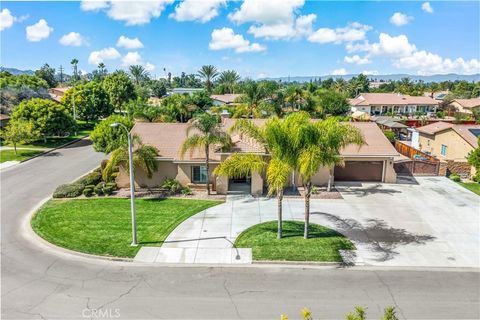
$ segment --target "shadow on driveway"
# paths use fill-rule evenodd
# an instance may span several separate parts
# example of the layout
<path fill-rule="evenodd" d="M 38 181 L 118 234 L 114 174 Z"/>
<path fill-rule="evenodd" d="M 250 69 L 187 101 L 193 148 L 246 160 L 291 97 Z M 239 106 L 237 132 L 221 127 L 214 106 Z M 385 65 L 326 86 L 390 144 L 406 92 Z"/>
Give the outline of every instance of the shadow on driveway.
<path fill-rule="evenodd" d="M 370 187 L 366 187 L 361 184 L 362 183 L 356 184 L 352 184 L 348 183 L 350 184 L 345 184 L 340 187 L 344 187 L 340 191 L 345 194 L 355 195 L 358 197 L 363 197 L 374 194 L 384 194 L 391 195 L 393 196 L 394 194 L 401 193 L 401 191 L 395 189 L 391 189 L 387 187 L 386 188 L 381 185 L 382 184 L 377 184 Z M 363 187 L 361 188 L 355 188 L 357 187 Z"/>

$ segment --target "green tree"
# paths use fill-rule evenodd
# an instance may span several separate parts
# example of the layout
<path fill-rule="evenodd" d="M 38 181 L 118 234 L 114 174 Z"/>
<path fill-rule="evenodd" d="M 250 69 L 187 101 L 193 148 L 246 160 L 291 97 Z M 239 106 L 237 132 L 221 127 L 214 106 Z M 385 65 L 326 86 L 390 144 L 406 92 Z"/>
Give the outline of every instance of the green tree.
<path fill-rule="evenodd" d="M 341 149 L 350 144 L 354 144 L 361 145 L 365 143 L 362 134 L 358 128 L 348 124 L 343 124 L 331 116 L 325 120 L 314 122 L 304 120 L 298 127 L 294 140 L 300 150 L 299 152 L 297 169 L 301 177 L 304 190 L 305 208 L 305 225 L 304 238 L 308 239 L 308 229 L 310 213 L 310 201 L 313 185 L 311 180 L 321 167 L 325 167 L 329 168 L 343 163 L 340 153 Z"/>
<path fill-rule="evenodd" d="M 71 63 L 73 71 L 73 81 L 75 82 L 79 80 L 80 78 L 80 77 L 78 73 L 78 59 L 74 58 L 75 59 L 72 59 L 70 63 Z"/>
<path fill-rule="evenodd" d="M 201 68 L 198 72 L 199 76 L 204 79 L 207 92 L 211 93 L 213 86 L 213 82 L 218 75 L 219 74 L 215 66 L 211 65 L 205 65 L 201 67 Z"/>
<path fill-rule="evenodd" d="M 134 101 L 129 104 L 129 114 L 131 114 L 133 118 L 141 121 L 148 122 L 174 122 L 172 117 L 164 113 L 164 109 L 158 106 L 149 105 L 143 102 L 139 101 Z"/>
<path fill-rule="evenodd" d="M 7 87 L 11 87 L 19 89 L 19 88 L 26 87 L 37 91 L 41 89 L 45 90 L 50 87 L 47 82 L 43 79 L 39 77 L 25 74 L 18 75 L 16 76 L 9 73 L 9 72 L 4 71 L 0 73 L 0 89 L 3 89 Z"/>
<path fill-rule="evenodd" d="M 210 149 L 214 146 L 225 148 L 231 145 L 231 140 L 229 135 L 222 131 L 219 119 L 217 116 L 204 113 L 197 116 L 187 129 L 187 138 L 183 143 L 180 150 L 180 155 L 182 159 L 188 150 L 192 152 L 196 149 L 202 150 L 203 149 L 205 157 L 205 162 L 207 177 L 206 188 L 208 196 L 210 193 L 210 186 L 209 165 Z"/>
<path fill-rule="evenodd" d="M 203 91 L 195 92 L 189 96 L 189 104 L 194 105 L 203 110 L 205 110 L 212 106 L 213 106 L 213 99 L 211 99 L 209 94 L 205 91 L 201 90 Z"/>
<path fill-rule="evenodd" d="M 149 76 L 149 74 L 143 66 L 139 65 L 132 65 L 129 67 L 129 71 L 131 76 L 133 80 L 135 85 L 139 85 L 146 80 L 148 80 Z"/>
<path fill-rule="evenodd" d="M 336 92 L 332 90 L 321 89 L 316 92 L 318 99 L 318 104 L 321 108 L 326 114 L 335 115 L 343 115 L 349 111 L 349 106 L 345 96 L 341 93 Z"/>
<path fill-rule="evenodd" d="M 243 83 L 242 88 L 243 93 L 239 100 L 244 106 L 246 110 L 246 116 L 250 118 L 251 117 L 257 117 L 257 118 L 261 117 L 261 106 L 267 96 L 268 96 L 264 86 L 252 80 L 247 80 Z M 238 117 L 238 115 L 235 116 Z"/>
<path fill-rule="evenodd" d="M 158 171 L 158 162 L 156 158 L 159 152 L 157 148 L 151 145 L 143 144 L 141 140 L 138 136 L 134 135 L 133 138 L 133 149 L 135 150 L 133 153 L 133 164 L 134 169 L 139 168 L 145 172 L 148 178 L 152 177 L 154 172 Z M 102 176 L 105 181 L 110 181 L 115 168 L 122 165 L 128 172 L 129 168 L 128 161 L 129 161 L 128 150 L 128 146 L 122 146 L 113 151 L 102 173 Z"/>
<path fill-rule="evenodd" d="M 159 80 L 150 80 L 148 83 L 148 87 L 150 88 L 151 94 L 155 97 L 160 98 L 166 95 L 167 92 L 165 83 L 164 79 L 163 81 Z"/>
<path fill-rule="evenodd" d="M 107 117 L 113 113 L 113 108 L 110 102 L 108 95 L 100 83 L 92 81 L 85 84 L 80 84 L 66 91 L 60 102 L 67 107 L 70 112 L 73 112 L 73 95 L 75 98 L 75 105 L 76 113 L 79 118 L 88 122 L 98 120 Z"/>
<path fill-rule="evenodd" d="M 476 171 L 475 176 L 475 180 L 480 183 L 480 147 L 478 147 L 477 148 L 470 152 L 468 156 L 467 155 L 467 160 L 470 165 L 474 167 Z M 480 146 L 480 138 L 478 138 L 478 145 Z"/>
<path fill-rule="evenodd" d="M 240 76 L 236 71 L 232 70 L 228 70 L 221 72 L 218 77 L 218 81 L 219 85 L 222 85 L 225 89 L 225 93 L 234 93 L 235 87 L 235 86 L 238 82 L 240 80 Z"/>
<path fill-rule="evenodd" d="M 111 127 L 111 124 L 116 123 L 121 123 L 126 126 L 129 130 L 133 127 L 133 123 L 129 118 L 119 115 L 111 115 L 104 120 L 98 123 L 93 130 L 90 135 L 95 150 L 107 154 L 114 150 L 127 145 L 127 133 L 121 128 Z"/>
<path fill-rule="evenodd" d="M 46 62 L 40 69 L 35 71 L 35 76 L 41 78 L 47 82 L 49 87 L 51 88 L 56 86 L 57 82 L 55 76 L 55 69 L 50 67 Z"/>
<path fill-rule="evenodd" d="M 12 144 L 14 148 L 14 154 L 17 155 L 17 144 L 24 143 L 28 143 L 34 141 L 38 138 L 38 134 L 34 130 L 34 125 L 30 122 L 19 120 L 13 120 L 8 123 L 5 129 L 1 132 L 1 136 L 7 144 Z"/>
<path fill-rule="evenodd" d="M 102 86 L 109 96 L 110 102 L 114 109 L 122 112 L 124 107 L 129 100 L 135 100 L 136 98 L 135 88 L 128 75 L 123 71 L 117 71 L 105 77 L 104 81 L 102 82 Z"/>
<path fill-rule="evenodd" d="M 45 141 L 47 136 L 65 136 L 74 132 L 76 125 L 72 117 L 66 108 L 62 105 L 49 100 L 36 98 L 26 101 L 26 100 L 19 104 L 17 108 L 15 108 L 12 114 L 12 121 L 24 121 L 31 122 L 33 126 L 33 130 L 43 136 Z"/>
<path fill-rule="evenodd" d="M 290 85 L 286 88 L 285 93 L 285 100 L 288 105 L 290 105 L 291 109 L 292 112 L 300 109 L 300 106 L 303 100 L 304 94 L 303 90 L 300 86 L 296 85 Z"/>

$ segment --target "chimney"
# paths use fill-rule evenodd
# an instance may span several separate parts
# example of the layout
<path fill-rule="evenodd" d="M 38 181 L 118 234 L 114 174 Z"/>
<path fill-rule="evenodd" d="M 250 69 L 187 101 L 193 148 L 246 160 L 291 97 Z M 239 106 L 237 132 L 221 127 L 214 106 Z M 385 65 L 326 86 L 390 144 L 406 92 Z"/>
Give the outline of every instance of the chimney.
<path fill-rule="evenodd" d="M 220 115 L 222 119 L 226 119 L 230 118 L 230 113 L 227 111 L 229 110 L 223 109 Z"/>

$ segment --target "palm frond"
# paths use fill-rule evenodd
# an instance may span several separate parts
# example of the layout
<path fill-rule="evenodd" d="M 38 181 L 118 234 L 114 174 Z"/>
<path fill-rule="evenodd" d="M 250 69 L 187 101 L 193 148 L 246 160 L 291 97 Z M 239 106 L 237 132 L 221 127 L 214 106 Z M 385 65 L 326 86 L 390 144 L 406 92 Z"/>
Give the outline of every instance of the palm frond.
<path fill-rule="evenodd" d="M 182 160 L 189 149 L 192 154 L 195 149 L 197 149 L 204 148 L 206 145 L 205 136 L 202 136 L 198 134 L 194 134 L 186 138 L 182 145 L 180 149 L 180 157 Z"/>
<path fill-rule="evenodd" d="M 292 171 L 290 166 L 286 163 L 277 158 L 272 158 L 269 163 L 267 170 L 266 175 L 268 186 L 268 194 L 269 196 L 273 194 L 282 192 L 284 188 L 288 182 L 289 176 Z"/>
<path fill-rule="evenodd" d="M 235 121 L 235 123 L 229 129 L 229 133 L 233 133 L 237 132 L 245 135 L 253 139 L 259 143 L 263 145 L 267 144 L 264 137 L 263 128 L 259 127 L 252 122 L 252 121 L 245 119 L 239 119 Z"/>
<path fill-rule="evenodd" d="M 265 166 L 265 162 L 261 156 L 254 154 L 243 154 L 237 153 L 234 154 L 224 161 L 214 170 L 214 174 L 220 176 L 226 176 L 232 178 L 239 178 L 247 176 L 254 172 L 258 173 L 262 172 Z"/>

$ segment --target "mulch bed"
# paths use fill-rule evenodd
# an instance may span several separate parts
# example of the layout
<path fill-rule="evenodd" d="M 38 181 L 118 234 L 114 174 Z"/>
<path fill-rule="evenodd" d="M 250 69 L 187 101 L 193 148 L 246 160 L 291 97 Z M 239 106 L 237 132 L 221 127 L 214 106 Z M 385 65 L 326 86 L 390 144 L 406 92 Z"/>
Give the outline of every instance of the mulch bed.
<path fill-rule="evenodd" d="M 316 192 L 311 194 L 311 199 L 343 199 L 342 195 L 340 193 L 335 187 L 331 187 L 331 191 L 329 192 L 328 192 L 326 187 L 314 187 L 316 188 Z M 286 188 L 285 192 L 284 193 L 284 197 L 291 198 L 303 198 L 304 196 L 304 188 L 302 187 L 297 187 L 296 191 L 291 189 L 292 188 Z"/>
<path fill-rule="evenodd" d="M 135 191 L 135 197 L 140 198 L 160 199 L 161 198 L 181 198 L 190 199 L 213 200 L 225 200 L 226 196 L 224 195 L 217 195 L 213 190 L 210 195 L 207 195 L 206 191 L 200 190 L 192 190 L 193 194 L 191 195 L 184 195 L 180 193 L 178 194 L 173 194 L 167 190 L 160 188 L 137 188 Z M 124 198 L 130 198 L 130 189 L 126 188 L 122 188 L 112 195 L 113 197 Z"/>

